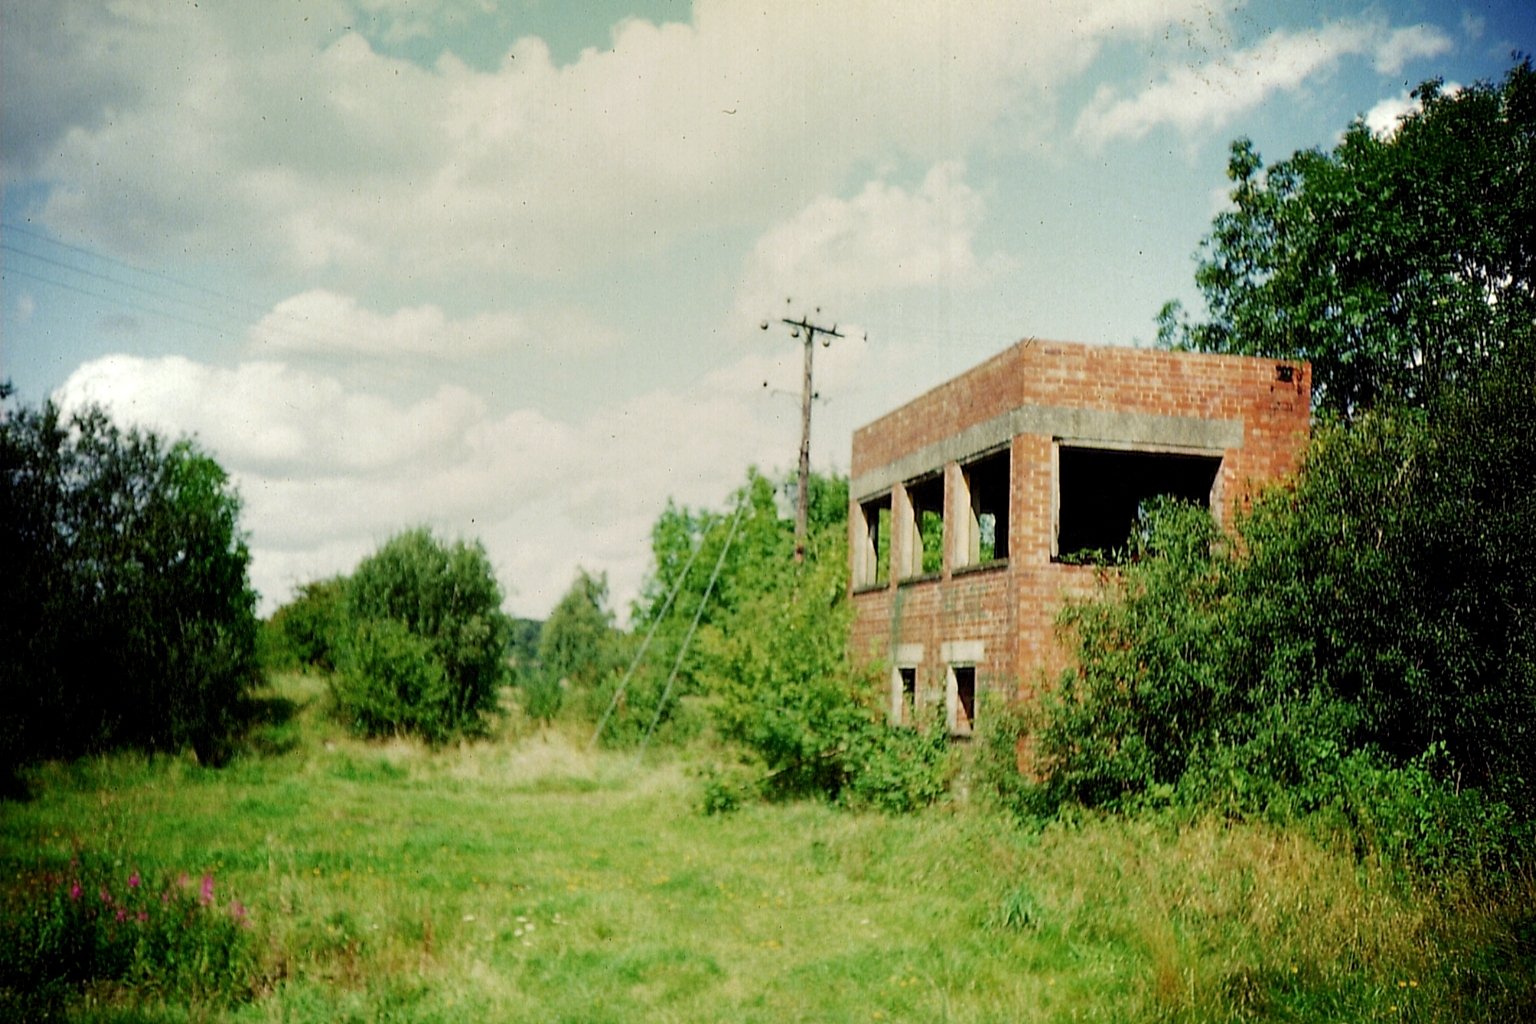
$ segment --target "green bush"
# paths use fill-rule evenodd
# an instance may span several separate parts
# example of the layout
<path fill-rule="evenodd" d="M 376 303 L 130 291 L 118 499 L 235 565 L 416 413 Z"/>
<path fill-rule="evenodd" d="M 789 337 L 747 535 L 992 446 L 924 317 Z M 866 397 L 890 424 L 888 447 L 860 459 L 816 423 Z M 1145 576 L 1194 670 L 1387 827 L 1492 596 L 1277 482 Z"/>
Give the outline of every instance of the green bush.
<path fill-rule="evenodd" d="M 365 736 L 413 733 L 441 743 L 457 728 L 449 679 L 430 642 L 410 630 L 405 624 L 391 619 L 368 619 L 356 624 L 346 644 L 342 670 L 332 678 L 332 694 L 354 729 Z"/>
<path fill-rule="evenodd" d="M 883 723 L 876 712 L 854 735 L 850 744 L 850 779 L 847 785 L 847 802 L 854 806 L 866 806 L 893 813 L 910 813 L 933 803 L 945 794 L 957 766 L 957 756 L 942 718 L 936 715 L 921 729 L 893 727 Z"/>
<path fill-rule="evenodd" d="M 506 653 L 512 621 L 500 609 L 502 595 L 484 551 L 478 543 L 445 545 L 424 528 L 399 534 L 366 560 L 345 583 L 343 606 L 347 625 L 331 690 L 338 712 L 359 733 L 372 736 L 411 732 L 438 743 L 457 733 L 476 731 L 496 705 L 497 689 L 508 676 Z"/>
<path fill-rule="evenodd" d="M 1020 771 L 1020 751 L 1027 738 L 1038 731 L 1044 718 L 1040 709 L 984 693 L 980 696 L 983 704 L 978 716 L 979 728 L 974 740 L 974 752 L 969 769 L 978 799 L 993 809 L 1026 821 L 1048 818 L 1053 814 L 1059 801 L 1050 788 Z"/>
<path fill-rule="evenodd" d="M 344 603 L 345 580 L 340 576 L 305 584 L 298 588 L 292 601 L 280 608 L 263 624 L 261 640 L 262 662 L 270 670 L 305 668 L 327 673 L 335 671 L 346 623 Z"/>
<path fill-rule="evenodd" d="M 247 577 L 249 555 L 237 521 L 241 504 L 223 469 L 189 440 L 168 444 L 153 433 L 120 429 L 98 408 L 63 417 L 51 403 L 37 409 L 7 409 L 0 421 L 0 613 L 0 775 L 35 760 L 126 746 L 175 751 L 190 746 L 206 764 L 225 758 L 230 734 L 244 721 L 249 687 L 257 680 L 255 598 Z"/>
<path fill-rule="evenodd" d="M 703 782 L 703 789 L 700 809 L 707 814 L 719 814 L 734 811 L 746 803 L 759 799 L 762 795 L 763 772 L 759 764 L 750 761 L 746 763 L 707 764 L 699 771 Z"/>
<path fill-rule="evenodd" d="M 1045 778 L 1040 786 L 1010 785 L 1013 799 L 1038 808 L 1063 800 L 1124 809 L 1176 801 L 1240 814 L 1331 819 L 1379 853 L 1432 870 L 1500 862 L 1528 843 L 1536 798 L 1536 462 L 1536 333 L 1533 329 L 1531 140 L 1536 129 L 1536 75 L 1523 59 L 1502 80 L 1445 94 L 1435 80 L 1415 90 L 1422 107 L 1385 135 L 1356 120 L 1331 152 L 1307 150 L 1266 168 L 1247 139 L 1232 146 L 1233 207 L 1216 218 L 1195 277 L 1208 309 L 1205 322 L 1190 321 L 1173 302 L 1160 315 L 1160 341 L 1177 347 L 1311 361 L 1316 406 L 1325 411 L 1296 480 L 1265 494 L 1225 537 L 1200 509 L 1151 507 L 1123 568 L 1106 576 L 1100 598 L 1070 605 L 1060 621 L 1076 646 L 1076 667 L 1064 675 L 1036 738 Z"/>

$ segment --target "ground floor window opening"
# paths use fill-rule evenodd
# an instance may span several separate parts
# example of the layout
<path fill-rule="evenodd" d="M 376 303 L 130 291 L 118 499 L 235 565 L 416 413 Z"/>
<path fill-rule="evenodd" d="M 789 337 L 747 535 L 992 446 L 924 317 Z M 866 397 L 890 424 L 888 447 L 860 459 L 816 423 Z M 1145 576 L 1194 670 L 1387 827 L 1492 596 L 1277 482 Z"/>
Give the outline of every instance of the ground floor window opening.
<path fill-rule="evenodd" d="M 956 665 L 950 667 L 949 722 L 951 735 L 964 737 L 972 735 L 975 725 L 976 701 L 976 671 L 974 665 Z"/>

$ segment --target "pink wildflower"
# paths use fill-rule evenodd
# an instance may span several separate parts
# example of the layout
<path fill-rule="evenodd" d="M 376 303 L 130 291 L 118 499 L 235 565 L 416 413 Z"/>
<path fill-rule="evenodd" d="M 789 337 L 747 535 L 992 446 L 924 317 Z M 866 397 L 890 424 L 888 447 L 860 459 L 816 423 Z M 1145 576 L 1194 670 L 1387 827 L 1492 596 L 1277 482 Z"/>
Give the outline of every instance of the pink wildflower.
<path fill-rule="evenodd" d="M 136 888 L 140 886 L 141 882 L 140 875 L 135 871 L 130 877 L 128 881 L 129 888 Z"/>
<path fill-rule="evenodd" d="M 238 919 L 242 919 L 246 916 L 247 910 L 237 898 L 231 901 L 230 909 L 233 916 Z"/>
<path fill-rule="evenodd" d="M 211 904 L 214 898 L 214 882 L 213 875 L 203 875 L 201 886 L 199 901 L 204 906 Z"/>
<path fill-rule="evenodd" d="M 126 920 L 126 912 L 123 908 L 119 907 L 116 912 L 116 920 L 120 922 Z"/>
<path fill-rule="evenodd" d="M 137 920 L 141 922 L 146 922 L 148 919 L 148 915 L 146 911 L 140 911 L 137 915 Z"/>
<path fill-rule="evenodd" d="M 112 898 L 107 889 L 104 886 L 100 891 L 99 895 L 102 902 L 110 904 L 112 902 Z"/>
<path fill-rule="evenodd" d="M 81 886 L 76 882 L 71 885 L 69 896 L 71 900 L 78 900 L 82 894 Z"/>

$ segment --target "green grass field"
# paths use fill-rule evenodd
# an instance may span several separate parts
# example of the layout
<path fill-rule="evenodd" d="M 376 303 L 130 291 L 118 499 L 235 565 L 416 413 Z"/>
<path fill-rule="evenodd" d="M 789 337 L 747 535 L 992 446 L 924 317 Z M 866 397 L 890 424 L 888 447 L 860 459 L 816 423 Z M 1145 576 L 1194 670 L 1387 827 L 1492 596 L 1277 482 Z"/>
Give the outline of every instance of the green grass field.
<path fill-rule="evenodd" d="M 638 767 L 632 754 L 585 754 L 575 733 L 530 731 L 434 752 L 414 743 L 354 741 L 317 713 L 321 683 L 292 676 L 278 683 L 300 712 L 261 737 L 266 749 L 215 772 L 178 759 L 121 756 L 46 767 L 35 775 L 32 801 L 0 805 L 0 852 L 8 878 L 66 862 L 80 850 L 108 855 L 116 871 L 213 873 L 221 900 L 233 895 L 249 906 L 260 966 L 254 999 L 229 1008 L 168 1006 L 121 991 L 89 990 L 70 1007 L 75 1019 L 323 1021 L 641 1021 L 1426 1020 L 1501 1019 L 1532 1005 L 1519 929 L 1533 921 L 1529 886 L 1515 902 L 1407 892 L 1384 873 L 1298 834 L 1216 823 L 1136 823 L 1094 818 L 1029 831 L 961 800 L 909 817 L 856 814 L 812 802 L 750 806 L 727 816 L 699 812 L 700 783 L 690 769 L 709 749 L 663 750 Z"/>

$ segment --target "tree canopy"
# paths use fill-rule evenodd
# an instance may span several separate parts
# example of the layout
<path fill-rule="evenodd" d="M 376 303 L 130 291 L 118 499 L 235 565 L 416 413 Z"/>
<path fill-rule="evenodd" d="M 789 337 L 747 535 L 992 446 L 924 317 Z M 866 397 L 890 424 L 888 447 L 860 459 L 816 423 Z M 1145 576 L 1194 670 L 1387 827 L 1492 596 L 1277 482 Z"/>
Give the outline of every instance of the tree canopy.
<path fill-rule="evenodd" d="M 120 429 L 97 407 L 64 416 L 52 403 L 8 410 L 0 419 L 0 688 L 0 761 L 10 768 L 32 760 L 128 746 L 173 751 L 191 745 L 204 760 L 220 760 L 249 686 L 257 678 L 255 596 L 246 578 L 249 556 L 238 522 L 240 500 L 222 467 L 190 441 L 168 443 L 152 432 Z"/>
<path fill-rule="evenodd" d="M 1195 272 L 1209 318 L 1192 321 L 1176 303 L 1167 304 L 1158 317 L 1161 343 L 1194 350 L 1310 360 L 1314 370 L 1314 398 L 1319 407 L 1347 416 L 1385 400 L 1424 406 L 1442 385 L 1464 379 L 1507 344 L 1513 333 L 1529 333 L 1536 311 L 1536 76 L 1528 59 L 1511 68 L 1501 83 L 1481 82 L 1449 94 L 1436 79 L 1413 91 L 1420 105 L 1390 132 L 1378 134 L 1357 119 L 1330 152 L 1310 148 L 1266 168 L 1249 139 L 1234 141 L 1229 164 L 1233 207 L 1216 218 Z"/>

